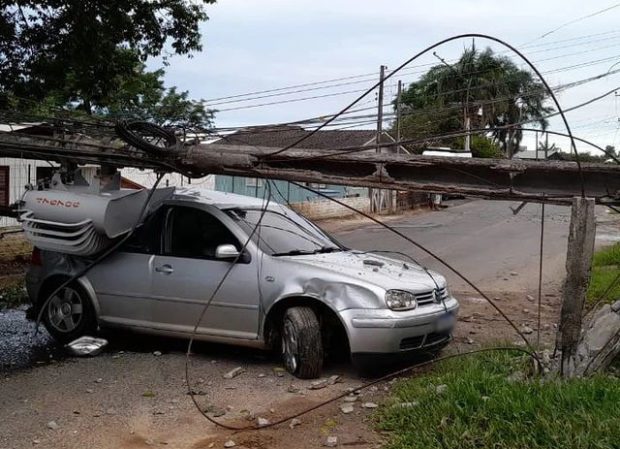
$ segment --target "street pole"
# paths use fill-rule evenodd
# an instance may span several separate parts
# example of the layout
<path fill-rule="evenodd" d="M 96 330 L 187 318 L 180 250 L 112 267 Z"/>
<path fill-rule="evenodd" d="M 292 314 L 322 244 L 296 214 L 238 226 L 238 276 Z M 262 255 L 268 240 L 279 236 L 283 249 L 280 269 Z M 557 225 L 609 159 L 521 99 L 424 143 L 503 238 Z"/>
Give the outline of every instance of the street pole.
<path fill-rule="evenodd" d="M 401 130 L 401 105 L 402 85 L 402 81 L 399 79 L 397 88 L 396 109 L 396 136 L 397 154 L 401 153 L 400 152 Z"/>
<path fill-rule="evenodd" d="M 381 64 L 380 68 L 379 81 L 380 81 L 378 95 L 378 99 L 377 103 L 378 111 L 376 138 L 376 153 L 381 154 L 381 138 L 383 131 L 383 104 L 384 90 L 385 66 Z M 378 189 L 373 189 L 371 192 L 371 212 L 377 213 L 381 211 L 382 207 L 382 190 Z"/>

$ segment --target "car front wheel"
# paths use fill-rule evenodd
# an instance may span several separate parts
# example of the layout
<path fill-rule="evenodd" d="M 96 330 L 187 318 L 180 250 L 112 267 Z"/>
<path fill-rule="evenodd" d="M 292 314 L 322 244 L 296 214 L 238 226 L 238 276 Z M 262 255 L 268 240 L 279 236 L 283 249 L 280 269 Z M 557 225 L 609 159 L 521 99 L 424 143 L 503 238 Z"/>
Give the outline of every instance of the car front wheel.
<path fill-rule="evenodd" d="M 282 322 L 281 336 L 282 340 L 281 344 L 283 361 L 287 371 L 299 378 L 308 379 L 320 377 L 323 363 L 323 346 L 319 321 L 314 311 L 308 307 L 292 307 L 286 310 Z"/>
<path fill-rule="evenodd" d="M 79 285 L 72 283 L 58 291 L 47 303 L 43 312 L 43 321 L 47 330 L 55 339 L 61 343 L 68 343 L 82 336 L 94 333 L 97 329 L 95 314 L 91 302 L 83 290 Z M 55 285 L 47 290 L 46 294 L 42 295 L 41 300 L 46 301 L 48 297 L 59 285 Z"/>

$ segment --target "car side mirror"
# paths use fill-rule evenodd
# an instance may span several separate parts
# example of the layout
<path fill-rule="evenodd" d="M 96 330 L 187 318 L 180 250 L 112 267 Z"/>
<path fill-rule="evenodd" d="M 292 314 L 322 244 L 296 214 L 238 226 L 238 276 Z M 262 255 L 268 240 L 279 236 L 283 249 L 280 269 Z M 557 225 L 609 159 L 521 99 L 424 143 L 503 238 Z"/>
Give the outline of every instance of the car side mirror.
<path fill-rule="evenodd" d="M 235 258 L 239 257 L 240 253 L 234 245 L 230 244 L 223 244 L 216 247 L 215 256 L 216 259 L 225 260 L 235 259 Z"/>

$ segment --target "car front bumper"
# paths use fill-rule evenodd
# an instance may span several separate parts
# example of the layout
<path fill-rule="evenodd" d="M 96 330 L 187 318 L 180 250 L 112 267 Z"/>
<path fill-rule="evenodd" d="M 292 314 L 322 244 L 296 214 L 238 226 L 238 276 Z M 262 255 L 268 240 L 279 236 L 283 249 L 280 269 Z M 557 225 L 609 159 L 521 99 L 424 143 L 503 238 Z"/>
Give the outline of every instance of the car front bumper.
<path fill-rule="evenodd" d="M 440 348 L 450 341 L 459 307 L 458 301 L 453 297 L 449 297 L 442 303 L 422 306 L 410 311 L 399 312 L 387 309 L 350 309 L 339 312 L 346 326 L 352 355 L 354 359 L 377 355 L 394 356 L 393 358 Z"/>

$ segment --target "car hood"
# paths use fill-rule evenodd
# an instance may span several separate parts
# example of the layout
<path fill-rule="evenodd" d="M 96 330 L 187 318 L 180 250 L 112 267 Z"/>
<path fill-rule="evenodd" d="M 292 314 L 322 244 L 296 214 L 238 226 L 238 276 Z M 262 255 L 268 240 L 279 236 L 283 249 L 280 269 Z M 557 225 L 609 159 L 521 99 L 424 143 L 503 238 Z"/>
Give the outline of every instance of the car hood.
<path fill-rule="evenodd" d="M 442 275 L 429 270 L 428 272 L 416 264 L 374 254 L 351 251 L 336 252 L 321 254 L 290 256 L 281 256 L 277 259 L 286 259 L 291 262 L 321 270 L 327 270 L 332 273 L 339 273 L 347 277 L 352 278 L 361 283 L 370 283 L 376 286 L 387 289 L 400 289 L 414 291 L 424 291 L 436 288 L 436 284 L 442 287 L 447 283 Z"/>

